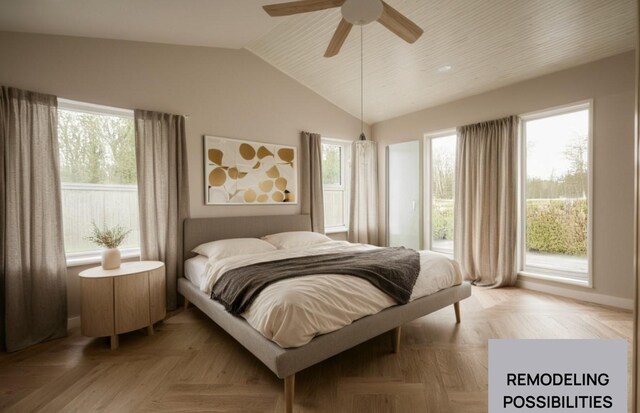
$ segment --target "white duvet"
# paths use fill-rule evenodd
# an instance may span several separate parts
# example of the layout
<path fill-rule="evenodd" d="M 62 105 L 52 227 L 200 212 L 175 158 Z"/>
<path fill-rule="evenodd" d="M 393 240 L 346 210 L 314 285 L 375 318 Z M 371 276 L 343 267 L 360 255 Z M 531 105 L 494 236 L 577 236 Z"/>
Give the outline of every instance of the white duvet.
<path fill-rule="evenodd" d="M 266 337 L 284 348 L 303 346 L 317 335 L 328 333 L 339 329 L 364 316 L 375 314 L 386 308 L 396 304 L 392 298 L 365 280 L 357 277 L 334 274 L 336 275 L 313 275 L 282 280 L 266 287 L 242 315 L 248 323 Z M 379 248 L 370 245 L 349 243 L 344 241 L 332 241 L 311 246 L 256 254 L 235 256 L 219 260 L 208 260 L 205 269 L 205 273 L 200 282 L 200 290 L 210 295 L 213 285 L 228 270 L 261 262 L 312 255 L 349 251 L 363 251 Z M 462 283 L 462 277 L 458 264 L 444 255 L 429 251 L 420 251 L 421 269 L 411 296 L 411 300 L 431 294 L 448 287 Z"/>

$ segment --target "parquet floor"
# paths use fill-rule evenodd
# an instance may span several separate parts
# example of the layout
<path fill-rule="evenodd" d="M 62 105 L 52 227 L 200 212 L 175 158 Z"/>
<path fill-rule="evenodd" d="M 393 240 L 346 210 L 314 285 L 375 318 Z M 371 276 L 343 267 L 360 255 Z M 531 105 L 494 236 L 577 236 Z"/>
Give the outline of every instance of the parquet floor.
<path fill-rule="evenodd" d="M 481 290 L 475 287 L 471 298 L 462 302 L 462 324 L 456 325 L 452 306 L 403 326 L 400 354 L 391 354 L 391 333 L 382 335 L 296 375 L 295 412 L 415 412 L 470 413 L 487 411 L 487 340 L 491 338 L 625 338 L 630 342 L 632 335 L 632 313 L 518 289 Z M 11 412 L 103 411 L 108 412 L 182 412 L 205 411 L 228 412 L 281 412 L 283 408 L 283 383 L 240 345 L 195 308 L 177 311 L 156 327 L 156 334 L 147 337 L 143 332 L 134 332 L 121 336 L 119 349 L 111 353 L 106 339 L 89 339 L 74 331 L 69 337 L 38 345 L 20 352 L 0 355 L 0 411 Z"/>

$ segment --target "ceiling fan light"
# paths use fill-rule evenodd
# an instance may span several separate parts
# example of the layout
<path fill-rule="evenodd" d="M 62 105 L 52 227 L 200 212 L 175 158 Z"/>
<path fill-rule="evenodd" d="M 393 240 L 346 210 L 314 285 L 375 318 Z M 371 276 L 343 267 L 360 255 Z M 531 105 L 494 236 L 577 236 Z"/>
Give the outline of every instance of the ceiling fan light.
<path fill-rule="evenodd" d="M 377 20 L 383 14 L 383 3 L 379 0 L 346 0 L 341 8 L 342 14 L 345 20 L 355 25 L 365 25 Z"/>

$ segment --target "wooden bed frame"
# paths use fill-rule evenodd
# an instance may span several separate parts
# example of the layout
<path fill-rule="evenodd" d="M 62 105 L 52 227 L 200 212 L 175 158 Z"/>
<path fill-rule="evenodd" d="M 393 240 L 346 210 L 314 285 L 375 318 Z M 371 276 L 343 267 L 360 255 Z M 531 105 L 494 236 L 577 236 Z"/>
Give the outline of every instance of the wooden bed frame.
<path fill-rule="evenodd" d="M 178 292 L 185 297 L 185 308 L 191 303 L 200 309 L 262 362 L 280 378 L 284 379 L 285 411 L 289 413 L 293 412 L 295 373 L 386 332 L 393 331 L 393 352 L 397 353 L 400 347 L 401 325 L 426 315 L 450 305 L 454 306 L 456 322 L 460 324 L 460 311 L 459 302 L 471 295 L 471 286 L 467 283 L 448 288 L 428 296 L 419 298 L 407 304 L 390 307 L 377 314 L 364 317 L 341 329 L 315 338 L 304 346 L 294 348 L 284 349 L 263 336 L 243 319 L 227 312 L 222 305 L 213 300 L 187 279 L 181 277 L 178 281 Z M 278 232 L 302 230 L 311 230 L 309 215 L 283 215 L 281 216 L 266 216 L 186 219 L 184 223 L 184 259 L 193 256 L 192 249 L 203 243 L 220 239 L 254 237 L 259 237 Z"/>

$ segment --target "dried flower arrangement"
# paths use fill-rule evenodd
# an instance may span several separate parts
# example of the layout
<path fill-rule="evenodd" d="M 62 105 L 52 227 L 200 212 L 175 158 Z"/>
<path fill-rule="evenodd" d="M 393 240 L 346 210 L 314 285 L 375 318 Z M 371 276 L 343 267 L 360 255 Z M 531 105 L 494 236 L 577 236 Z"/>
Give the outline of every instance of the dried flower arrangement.
<path fill-rule="evenodd" d="M 111 227 L 104 225 L 103 228 L 99 228 L 93 221 L 92 224 L 91 234 L 86 237 L 87 240 L 99 246 L 111 249 L 116 248 L 122 243 L 131 231 L 119 225 Z"/>

